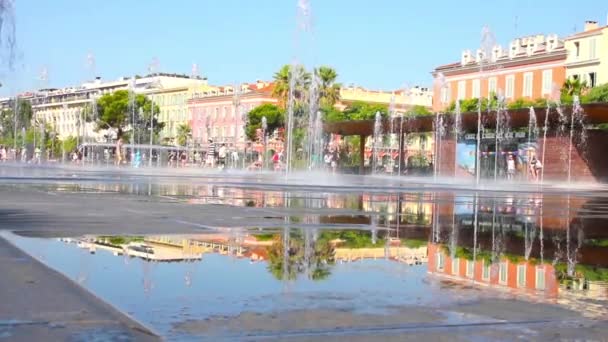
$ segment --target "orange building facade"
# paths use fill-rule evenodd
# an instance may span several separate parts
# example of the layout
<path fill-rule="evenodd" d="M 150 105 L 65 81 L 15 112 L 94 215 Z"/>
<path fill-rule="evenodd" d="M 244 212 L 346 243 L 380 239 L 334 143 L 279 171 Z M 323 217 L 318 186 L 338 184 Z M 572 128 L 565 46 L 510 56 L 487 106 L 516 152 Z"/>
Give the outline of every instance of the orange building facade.
<path fill-rule="evenodd" d="M 442 276 L 454 281 L 472 281 L 477 284 L 498 288 L 502 288 L 522 293 L 541 293 L 547 298 L 557 298 L 559 290 L 559 283 L 555 273 L 555 268 L 550 264 L 542 264 L 531 261 L 512 262 L 504 256 L 499 263 L 490 264 L 482 260 L 468 260 L 460 258 L 452 259 L 440 245 L 428 243 L 428 272 L 438 276 Z"/>
<path fill-rule="evenodd" d="M 507 49 L 497 45 L 489 52 L 485 52 L 480 49 L 473 53 L 469 50 L 463 51 L 459 62 L 437 67 L 432 73 L 434 78 L 433 97 L 433 110 L 438 111 L 443 110 L 455 101 L 476 98 L 487 98 L 492 94 L 503 94 L 507 103 L 520 99 L 533 100 L 544 98 L 553 98 L 566 79 L 566 59 L 568 54 L 563 41 L 555 35 L 537 35 L 513 40 Z"/>

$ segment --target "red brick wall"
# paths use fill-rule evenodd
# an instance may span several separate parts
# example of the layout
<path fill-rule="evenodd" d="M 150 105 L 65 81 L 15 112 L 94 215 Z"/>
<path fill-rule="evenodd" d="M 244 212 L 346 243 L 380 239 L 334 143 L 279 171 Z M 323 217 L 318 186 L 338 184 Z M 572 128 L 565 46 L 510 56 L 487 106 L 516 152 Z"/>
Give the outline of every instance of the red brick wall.
<path fill-rule="evenodd" d="M 559 137 L 553 136 L 548 138 L 545 145 L 542 138 L 538 141 L 539 150 L 537 157 L 541 161 L 543 157 L 543 144 L 546 148 L 543 165 L 544 171 L 544 180 L 556 180 L 563 181 L 567 180 L 568 172 L 569 137 Z M 592 172 L 587 162 L 583 157 L 583 150 L 577 146 L 573 146 L 571 154 L 571 181 L 596 181 L 596 178 Z M 587 146 L 593 148 L 597 148 L 600 146 L 591 146 L 600 142 L 593 142 L 593 143 L 589 142 Z M 562 159 L 563 152 L 566 158 Z"/>
<path fill-rule="evenodd" d="M 452 137 L 444 137 L 441 142 L 441 151 L 439 157 L 441 158 L 438 162 L 438 174 L 441 176 L 455 176 L 456 150 L 456 140 Z"/>

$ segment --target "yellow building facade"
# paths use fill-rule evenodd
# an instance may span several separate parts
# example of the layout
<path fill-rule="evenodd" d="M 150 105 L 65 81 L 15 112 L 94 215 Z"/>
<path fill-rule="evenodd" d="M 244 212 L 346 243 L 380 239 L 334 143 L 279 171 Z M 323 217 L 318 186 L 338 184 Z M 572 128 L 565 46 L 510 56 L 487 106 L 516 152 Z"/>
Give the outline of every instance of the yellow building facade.
<path fill-rule="evenodd" d="M 566 63 L 566 77 L 572 79 L 579 79 L 586 82 L 589 87 L 593 87 L 599 85 L 608 83 L 608 26 L 600 27 L 597 22 L 591 21 L 586 21 L 583 32 L 572 35 L 565 40 L 565 46 L 568 52 Z"/>
<path fill-rule="evenodd" d="M 396 111 L 400 112 L 408 109 L 414 106 L 422 106 L 430 109 L 433 104 L 433 93 L 431 89 L 423 87 L 415 87 L 393 91 L 371 90 L 356 86 L 349 86 L 340 88 L 340 102 L 335 106 L 342 110 L 350 103 L 359 101 L 377 104 L 390 105 L 393 101 Z"/>

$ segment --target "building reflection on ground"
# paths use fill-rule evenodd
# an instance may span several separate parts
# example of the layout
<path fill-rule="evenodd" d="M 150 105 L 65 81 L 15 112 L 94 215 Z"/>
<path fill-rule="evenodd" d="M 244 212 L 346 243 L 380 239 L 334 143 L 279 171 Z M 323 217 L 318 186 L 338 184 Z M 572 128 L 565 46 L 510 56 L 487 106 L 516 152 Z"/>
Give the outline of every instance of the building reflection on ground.
<path fill-rule="evenodd" d="M 287 207 L 309 209 L 331 209 L 335 211 L 309 211 L 290 221 L 299 223 L 297 227 L 268 229 L 247 228 L 218 230 L 215 234 L 149 236 L 145 237 L 89 237 L 78 240 L 79 245 L 92 251 L 105 249 L 114 254 L 140 258 L 149 262 L 204 261 L 204 254 L 213 253 L 267 264 L 267 269 L 279 280 L 295 280 L 302 276 L 315 280 L 322 280 L 330 276 L 334 265 L 368 259 L 384 259 L 409 265 L 425 265 L 430 276 L 450 284 L 463 284 L 498 290 L 527 298 L 577 306 L 589 312 L 604 312 L 608 298 L 608 233 L 605 219 L 593 213 L 608 204 L 603 199 L 545 194 L 496 195 L 470 194 L 456 196 L 452 193 L 356 194 L 323 194 L 310 197 L 304 193 L 287 196 L 281 192 L 215 187 L 198 187 L 189 203 L 220 203 L 226 205 L 264 207 Z M 350 209 L 349 214 L 335 209 Z"/>

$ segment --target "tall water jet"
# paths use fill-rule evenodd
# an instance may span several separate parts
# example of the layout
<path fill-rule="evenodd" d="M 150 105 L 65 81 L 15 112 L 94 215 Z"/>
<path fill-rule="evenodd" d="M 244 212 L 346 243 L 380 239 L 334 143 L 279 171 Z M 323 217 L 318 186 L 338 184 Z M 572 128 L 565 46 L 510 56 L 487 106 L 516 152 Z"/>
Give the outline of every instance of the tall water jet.
<path fill-rule="evenodd" d="M 308 108 L 308 119 L 307 142 L 307 154 L 309 170 L 313 167 L 314 160 L 314 149 L 316 134 L 316 123 L 318 114 L 319 102 L 319 76 L 317 70 L 313 70 L 311 82 L 309 89 Z"/>
<path fill-rule="evenodd" d="M 394 126 L 396 117 L 395 106 L 395 95 L 392 93 L 389 104 L 388 113 L 390 121 L 389 135 L 389 144 L 388 149 L 390 158 L 391 174 L 394 169 L 392 153 L 394 147 L 395 137 L 394 131 L 395 132 Z"/>
<path fill-rule="evenodd" d="M 542 185 L 544 181 L 544 177 L 546 148 L 547 135 L 549 123 L 550 105 L 548 102 L 546 110 L 544 123 L 543 128 L 543 144 L 542 151 L 541 162 L 543 166 L 541 169 L 541 179 L 540 181 Z M 561 113 L 560 107 L 559 103 L 556 107 L 557 108 L 559 113 Z M 528 168 L 530 164 L 530 156 L 528 156 Z M 533 107 L 530 111 L 534 111 Z"/>
<path fill-rule="evenodd" d="M 457 144 L 460 137 L 462 133 L 462 117 L 460 103 L 459 101 L 456 101 L 455 105 L 454 116 L 454 123 L 453 127 L 454 141 Z M 455 163 L 454 170 L 458 170 L 458 158 L 455 158 Z"/>
<path fill-rule="evenodd" d="M 481 43 L 482 57 L 479 64 L 480 74 L 483 79 L 484 65 L 490 61 L 490 57 L 496 41 L 494 35 L 487 26 L 483 26 L 481 33 Z M 476 184 L 479 184 L 481 172 L 481 151 L 482 125 L 482 104 L 483 98 L 481 95 L 478 102 L 477 119 L 476 151 Z"/>
<path fill-rule="evenodd" d="M 433 165 L 434 169 L 434 180 L 436 180 L 438 175 L 440 172 L 440 167 L 442 144 L 442 138 L 445 132 L 444 121 L 443 116 L 438 113 L 437 111 L 434 123 L 435 143 L 435 149 Z"/>
<path fill-rule="evenodd" d="M 495 136 L 495 147 L 494 170 L 494 181 L 497 181 L 499 165 L 498 161 L 502 156 L 501 147 L 502 141 L 508 137 L 510 129 L 509 126 L 509 113 L 505 107 L 505 98 L 501 90 L 499 90 L 497 97 L 496 119 Z"/>
<path fill-rule="evenodd" d="M 526 162 L 529 166 L 530 158 L 529 151 L 531 148 L 533 139 L 536 141 L 538 141 L 539 130 L 537 120 L 537 118 L 534 107 L 530 106 L 529 111 L 528 136 L 526 149 L 527 153 L 526 158 Z M 543 146 L 543 152 L 541 162 L 544 166 L 544 159 L 545 151 Z M 543 169 L 541 169 L 541 185 L 544 174 Z M 548 102 L 546 106 L 549 106 Z M 548 118 L 547 114 L 545 118 Z M 526 174 L 530 174 L 527 171 Z"/>
<path fill-rule="evenodd" d="M 568 149 L 568 171 L 567 176 L 568 182 L 570 185 L 571 181 L 572 155 L 574 144 L 574 133 L 577 128 L 577 126 L 580 127 L 579 140 L 579 146 L 584 148 L 586 141 L 586 136 L 587 134 L 584 119 L 584 112 L 580 104 L 580 100 L 578 95 L 575 95 L 574 98 L 570 120 L 569 146 Z"/>
<path fill-rule="evenodd" d="M 0 61 L 6 64 L 9 70 L 13 69 L 16 57 L 17 44 L 16 35 L 15 9 L 13 0 L 0 0 Z"/>
<path fill-rule="evenodd" d="M 285 158 L 285 171 L 286 175 L 290 173 L 290 169 L 292 154 L 292 143 L 293 139 L 294 119 L 295 121 L 294 114 L 296 104 L 295 93 L 295 89 L 297 82 L 296 69 L 297 65 L 293 64 L 292 65 L 289 72 L 289 88 L 287 110 L 286 144 L 284 152 Z"/>
<path fill-rule="evenodd" d="M 404 139 L 403 135 L 403 125 L 404 115 L 401 111 L 401 113 L 399 113 L 399 121 L 400 129 L 399 127 L 398 148 L 398 162 L 399 160 L 398 169 L 398 173 L 397 173 L 400 177 L 401 173 L 401 170 L 403 163 L 402 157 L 403 155 L 404 144 L 403 139 Z"/>
<path fill-rule="evenodd" d="M 373 135 L 372 158 L 372 172 L 374 175 L 377 171 L 379 154 L 379 150 L 381 146 L 382 134 L 382 118 L 379 110 L 375 115 L 374 131 Z"/>

